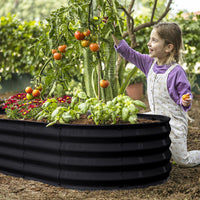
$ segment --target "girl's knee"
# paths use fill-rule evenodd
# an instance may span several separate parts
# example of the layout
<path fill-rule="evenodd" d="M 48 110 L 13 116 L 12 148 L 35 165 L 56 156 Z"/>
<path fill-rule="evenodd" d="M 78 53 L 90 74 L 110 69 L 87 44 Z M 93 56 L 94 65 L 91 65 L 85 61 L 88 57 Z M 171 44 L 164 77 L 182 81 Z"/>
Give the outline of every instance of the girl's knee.
<path fill-rule="evenodd" d="M 196 162 L 196 160 L 195 160 L 191 157 L 190 156 L 184 157 L 174 157 L 173 155 L 173 159 L 175 163 L 181 167 L 193 167 L 199 164 L 200 164 L 200 163 Z"/>

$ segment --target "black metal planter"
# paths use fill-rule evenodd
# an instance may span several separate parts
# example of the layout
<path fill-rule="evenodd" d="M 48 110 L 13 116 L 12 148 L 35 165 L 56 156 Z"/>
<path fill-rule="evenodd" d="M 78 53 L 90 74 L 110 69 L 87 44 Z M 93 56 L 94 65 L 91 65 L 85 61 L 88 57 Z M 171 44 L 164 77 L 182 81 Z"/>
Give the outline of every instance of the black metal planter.
<path fill-rule="evenodd" d="M 19 176 L 28 179 L 37 180 L 51 184 L 68 188 L 81 189 L 121 189 L 145 187 L 162 183 L 168 179 L 171 168 L 170 162 L 171 154 L 169 150 L 170 142 L 169 135 L 170 131 L 169 118 L 164 116 L 154 115 L 139 114 L 138 117 L 154 120 L 160 120 L 153 123 L 138 124 L 130 125 L 108 125 L 104 126 L 78 125 L 62 125 L 58 124 L 47 128 L 45 123 L 0 119 L 0 172 L 10 175 Z"/>

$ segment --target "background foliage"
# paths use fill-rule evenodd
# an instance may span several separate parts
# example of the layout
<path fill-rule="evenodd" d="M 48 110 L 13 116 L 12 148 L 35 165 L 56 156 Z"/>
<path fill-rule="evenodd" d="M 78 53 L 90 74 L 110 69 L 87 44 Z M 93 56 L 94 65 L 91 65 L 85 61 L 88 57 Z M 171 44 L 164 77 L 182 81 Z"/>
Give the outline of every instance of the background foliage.
<path fill-rule="evenodd" d="M 57 1 L 53 0 L 1 0 L 0 3 L 0 16 L 5 16 L 9 13 L 13 14 L 17 14 L 18 19 L 24 20 L 26 21 L 41 20 L 48 16 L 52 10 L 58 9 L 59 8 L 66 3 L 66 0 L 61 0 Z"/>
<path fill-rule="evenodd" d="M 33 46 L 37 39 L 42 33 L 46 29 L 41 23 L 37 23 L 34 21 L 21 21 L 17 18 L 8 14 L 6 17 L 2 16 L 0 19 L 0 39 L 1 37 L 0 44 L 0 64 L 1 76 L 7 79 L 11 77 L 11 73 L 29 73 L 33 75 L 37 69 L 35 63 L 35 59 L 34 50 Z"/>

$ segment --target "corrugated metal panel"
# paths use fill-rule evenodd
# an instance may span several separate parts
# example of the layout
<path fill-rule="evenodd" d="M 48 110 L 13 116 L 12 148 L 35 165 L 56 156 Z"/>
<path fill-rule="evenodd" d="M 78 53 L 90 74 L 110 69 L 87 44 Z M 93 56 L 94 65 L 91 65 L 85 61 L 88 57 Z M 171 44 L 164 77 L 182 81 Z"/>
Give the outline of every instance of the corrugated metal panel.
<path fill-rule="evenodd" d="M 5 173 L 23 177 L 29 179 L 39 180 L 54 185 L 78 189 L 104 189 L 131 188 L 144 187 L 164 182 L 168 179 L 171 168 L 170 162 L 171 154 L 169 150 L 170 142 L 169 135 L 170 131 L 169 118 L 162 116 L 138 115 L 138 116 L 162 121 L 149 124 L 92 126 L 76 125 L 57 125 L 46 128 L 44 123 L 8 120 L 0 120 L 0 171 Z"/>
<path fill-rule="evenodd" d="M 23 146 L 23 125 L 17 124 L 15 125 L 17 126 L 10 126 L 10 121 L 6 120 L 1 120 L 0 125 L 0 168 L 3 170 L 7 171 L 12 175 L 19 174 L 23 173 L 23 155 L 24 151 Z"/>

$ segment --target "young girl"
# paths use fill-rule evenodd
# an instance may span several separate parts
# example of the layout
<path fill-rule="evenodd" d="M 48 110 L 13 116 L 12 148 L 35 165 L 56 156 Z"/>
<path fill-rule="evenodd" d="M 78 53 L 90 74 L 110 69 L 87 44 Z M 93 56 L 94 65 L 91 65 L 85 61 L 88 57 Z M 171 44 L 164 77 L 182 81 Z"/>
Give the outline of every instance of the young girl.
<path fill-rule="evenodd" d="M 170 149 L 172 153 L 173 160 L 180 166 L 192 167 L 200 164 L 200 150 L 187 151 L 187 141 L 188 123 L 187 112 L 191 107 L 193 97 L 191 93 L 190 85 L 185 72 L 182 67 L 178 64 L 181 59 L 181 51 L 183 50 L 182 35 L 180 27 L 175 23 L 169 23 L 166 22 L 155 25 L 151 33 L 149 41 L 147 45 L 149 50 L 149 55 L 142 54 L 129 47 L 125 40 L 118 41 L 113 34 L 113 39 L 115 43 L 115 48 L 118 53 L 128 61 L 137 66 L 147 77 L 147 91 L 148 99 L 152 115 L 153 114 L 157 114 L 169 116 L 171 119 L 170 121 L 171 131 L 170 135 L 171 143 Z M 184 94 L 188 94 L 189 98 L 182 98 Z"/>

